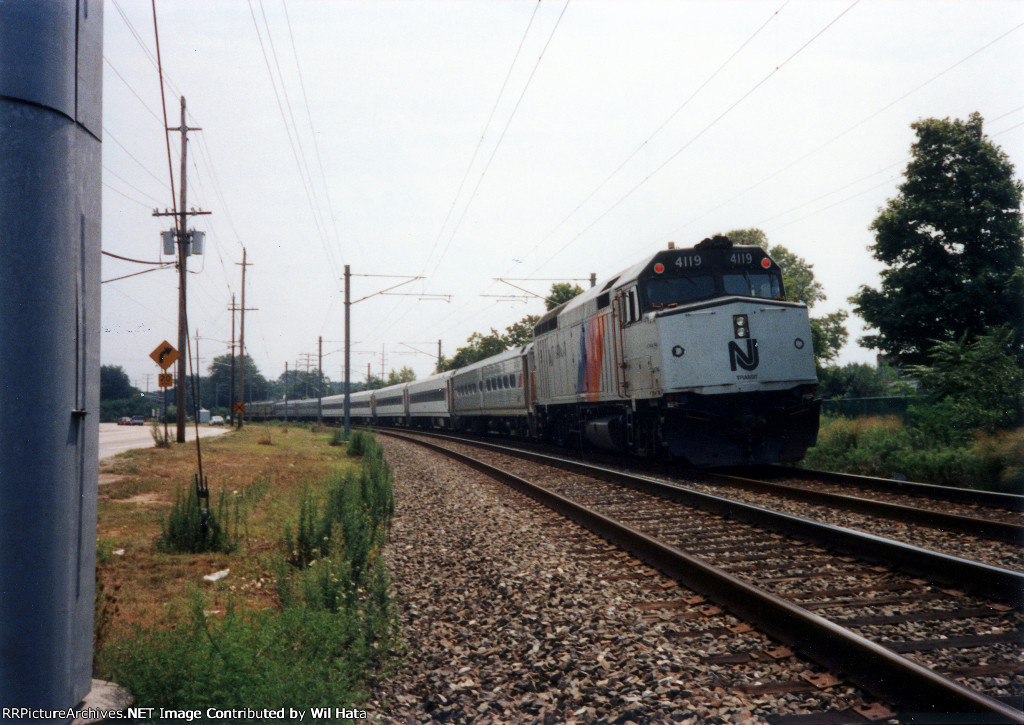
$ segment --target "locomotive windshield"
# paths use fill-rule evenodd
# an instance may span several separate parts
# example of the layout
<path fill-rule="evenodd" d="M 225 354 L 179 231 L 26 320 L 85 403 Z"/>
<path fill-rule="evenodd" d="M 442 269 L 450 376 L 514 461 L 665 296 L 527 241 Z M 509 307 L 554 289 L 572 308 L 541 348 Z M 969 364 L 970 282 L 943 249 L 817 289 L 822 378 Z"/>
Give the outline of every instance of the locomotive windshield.
<path fill-rule="evenodd" d="M 719 296 L 737 295 L 773 299 L 783 298 L 785 294 L 780 271 L 764 251 L 756 247 L 734 247 L 728 246 L 674 250 L 659 253 L 639 278 L 641 304 L 648 310 L 655 310 Z"/>
<path fill-rule="evenodd" d="M 737 274 L 729 273 L 722 275 L 723 291 L 727 294 L 734 294 L 767 298 L 782 298 L 781 280 L 778 274 L 752 273 L 745 272 Z"/>

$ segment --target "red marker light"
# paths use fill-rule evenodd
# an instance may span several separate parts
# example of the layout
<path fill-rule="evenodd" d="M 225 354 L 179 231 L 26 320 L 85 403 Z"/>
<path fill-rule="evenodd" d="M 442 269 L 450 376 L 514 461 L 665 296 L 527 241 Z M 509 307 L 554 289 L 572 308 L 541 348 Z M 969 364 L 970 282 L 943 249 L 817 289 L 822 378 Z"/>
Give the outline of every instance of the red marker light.
<path fill-rule="evenodd" d="M 664 272 L 665 268 L 663 264 L 661 263 L 656 263 L 654 266 L 654 272 L 657 274 L 661 274 Z"/>
<path fill-rule="evenodd" d="M 761 260 L 761 264 L 762 268 L 767 269 L 772 265 L 771 260 L 768 258 L 764 258 Z"/>

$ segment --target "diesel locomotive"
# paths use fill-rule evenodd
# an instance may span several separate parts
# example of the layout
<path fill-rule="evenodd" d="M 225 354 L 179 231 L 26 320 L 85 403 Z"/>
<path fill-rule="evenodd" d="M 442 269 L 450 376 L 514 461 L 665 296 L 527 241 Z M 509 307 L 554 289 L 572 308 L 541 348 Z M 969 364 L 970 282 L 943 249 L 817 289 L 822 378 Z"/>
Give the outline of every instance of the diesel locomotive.
<path fill-rule="evenodd" d="M 816 440 L 820 407 L 807 306 L 786 298 L 781 271 L 764 249 L 734 244 L 720 235 L 688 248 L 662 250 L 545 314 L 535 325 L 533 342 L 456 370 L 408 383 L 350 394 L 350 417 L 354 423 L 514 434 L 574 447 L 586 446 L 649 457 L 675 458 L 702 467 L 797 461 Z M 255 417 L 317 418 L 317 399 L 257 403 L 252 406 Z M 322 398 L 324 419 L 335 420 L 343 416 L 343 395 Z"/>

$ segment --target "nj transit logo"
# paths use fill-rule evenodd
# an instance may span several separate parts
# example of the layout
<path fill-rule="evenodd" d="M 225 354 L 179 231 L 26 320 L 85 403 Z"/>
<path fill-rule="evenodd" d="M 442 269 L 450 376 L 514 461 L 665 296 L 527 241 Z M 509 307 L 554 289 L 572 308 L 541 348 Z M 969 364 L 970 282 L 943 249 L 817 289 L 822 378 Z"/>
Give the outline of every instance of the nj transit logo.
<path fill-rule="evenodd" d="M 745 345 L 746 349 L 744 350 L 737 341 L 730 341 L 728 346 L 731 370 L 736 371 L 738 366 L 744 370 L 751 371 L 757 368 L 759 364 L 759 358 L 757 341 L 753 339 L 748 338 L 742 341 Z"/>

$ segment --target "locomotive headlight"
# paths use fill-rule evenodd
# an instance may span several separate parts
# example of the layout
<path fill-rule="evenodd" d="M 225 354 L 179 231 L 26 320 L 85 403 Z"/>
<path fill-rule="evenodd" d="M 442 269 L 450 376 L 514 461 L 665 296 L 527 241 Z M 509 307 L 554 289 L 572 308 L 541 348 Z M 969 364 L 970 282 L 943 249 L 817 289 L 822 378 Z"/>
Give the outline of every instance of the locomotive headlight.
<path fill-rule="evenodd" d="M 747 315 L 733 315 L 734 337 L 738 339 L 747 338 L 750 336 Z"/>

